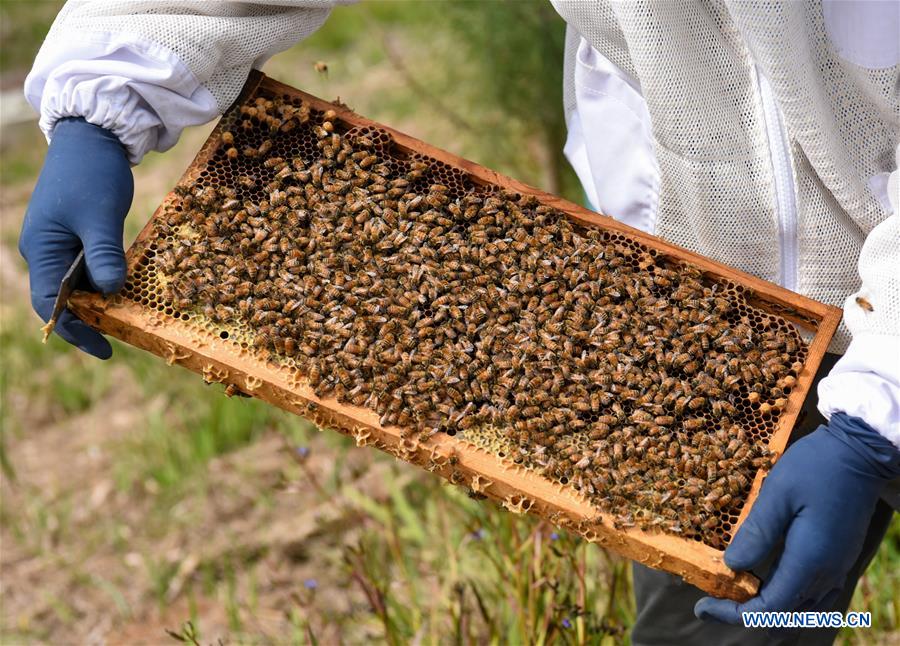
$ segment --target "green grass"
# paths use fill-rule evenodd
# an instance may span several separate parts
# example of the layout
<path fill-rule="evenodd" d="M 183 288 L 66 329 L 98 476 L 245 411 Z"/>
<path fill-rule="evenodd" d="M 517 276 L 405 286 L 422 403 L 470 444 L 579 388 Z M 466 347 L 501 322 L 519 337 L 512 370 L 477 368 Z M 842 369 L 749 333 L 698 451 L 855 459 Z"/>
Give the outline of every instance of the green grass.
<path fill-rule="evenodd" d="M 14 142 L 6 141 L 3 145 L 13 149 L 0 155 L 0 186 L 15 186 L 23 184 L 30 184 L 36 181 L 47 147 L 46 140 L 40 130 L 36 128 L 32 128 L 27 131 L 18 131 L 6 136 L 15 140 Z"/>
<path fill-rule="evenodd" d="M 22 308 L 4 316 L 0 330 L 0 353 L 4 359 L 0 373 L 0 437 L 23 431 L 12 412 L 14 408 L 9 398 L 13 388 L 21 400 L 26 400 L 29 411 L 38 412 L 43 420 L 51 421 L 84 412 L 106 393 L 110 385 L 110 373 L 100 363 L 81 353 L 54 334 L 46 345 L 41 342 L 40 321 L 33 313 Z M 52 365 L 47 369 L 35 370 L 35 366 L 43 365 L 48 357 L 53 357 Z"/>
<path fill-rule="evenodd" d="M 872 612 L 873 630 L 886 636 L 896 635 L 900 628 L 900 521 L 896 512 L 887 534 L 879 550 L 857 588 L 850 609 Z M 857 637 L 858 632 L 847 629 L 842 632 L 841 636 L 845 641 Z"/>
<path fill-rule="evenodd" d="M 0 4 L 0 36 L 4 45 L 0 49 L 0 73 L 21 73 L 29 68 L 59 8 L 64 4 L 62 0 L 3 0 Z"/>
<path fill-rule="evenodd" d="M 627 563 L 544 523 L 505 512 L 493 504 L 473 501 L 458 489 L 428 481 L 392 487 L 389 500 L 384 502 L 359 495 L 354 502 L 367 517 L 367 531 L 345 556 L 347 570 L 366 596 L 388 644 L 405 644 L 417 637 L 427 636 L 426 643 L 606 643 L 621 638 L 634 615 L 628 589 Z"/>
<path fill-rule="evenodd" d="M 168 401 L 166 407 L 173 414 L 165 415 L 155 412 L 148 417 L 136 437 L 121 448 L 122 458 L 117 465 L 117 479 L 121 487 L 126 488 L 150 479 L 163 489 L 176 487 L 202 470 L 209 460 L 250 443 L 265 430 L 278 413 L 260 402 L 243 401 L 221 397 L 210 397 L 191 388 L 181 397 Z"/>

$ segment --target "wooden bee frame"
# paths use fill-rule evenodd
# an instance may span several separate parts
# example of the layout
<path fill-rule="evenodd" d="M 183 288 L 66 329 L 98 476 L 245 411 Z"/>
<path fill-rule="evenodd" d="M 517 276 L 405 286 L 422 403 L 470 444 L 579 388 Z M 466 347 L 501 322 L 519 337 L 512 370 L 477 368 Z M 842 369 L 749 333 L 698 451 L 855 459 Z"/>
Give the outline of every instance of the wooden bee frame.
<path fill-rule="evenodd" d="M 232 340 L 198 329 L 177 312 L 162 312 L 137 299 L 118 296 L 109 299 L 82 292 L 71 297 L 70 308 L 91 326 L 202 375 L 207 383 L 221 383 L 353 437 L 359 446 L 372 445 L 403 460 L 422 467 L 495 500 L 514 513 L 532 512 L 630 559 L 676 574 L 709 594 L 741 601 L 755 595 L 760 582 L 748 573 L 735 573 L 724 565 L 722 551 L 698 541 L 659 532 L 615 528 L 611 516 L 602 513 L 574 489 L 557 484 L 506 459 L 479 448 L 463 438 L 440 433 L 419 442 L 397 427 L 381 427 L 376 412 L 317 397 L 308 385 L 290 376 L 283 366 L 258 355 Z M 472 183 L 491 185 L 534 196 L 562 212 L 581 226 L 602 228 L 634 240 L 666 256 L 696 266 L 710 276 L 738 283 L 753 306 L 806 328 L 811 335 L 803 368 L 769 439 L 769 449 L 777 456 L 783 451 L 822 358 L 841 319 L 841 310 L 809 299 L 758 278 L 700 256 L 560 198 L 541 191 L 357 115 L 344 106 L 328 103 L 253 71 L 236 106 L 259 94 L 306 100 L 316 111 L 335 110 L 338 121 L 349 127 L 375 129 L 390 135 L 392 148 L 433 159 L 464 174 Z M 180 185 L 188 186 L 206 169 L 219 149 L 233 109 L 221 120 L 181 179 Z M 144 229 L 127 253 L 129 275 L 136 271 L 151 242 L 152 220 Z M 735 527 L 745 518 L 756 497 L 765 474 L 759 470 Z M 159 218 L 175 197 L 171 193 L 153 215 Z"/>

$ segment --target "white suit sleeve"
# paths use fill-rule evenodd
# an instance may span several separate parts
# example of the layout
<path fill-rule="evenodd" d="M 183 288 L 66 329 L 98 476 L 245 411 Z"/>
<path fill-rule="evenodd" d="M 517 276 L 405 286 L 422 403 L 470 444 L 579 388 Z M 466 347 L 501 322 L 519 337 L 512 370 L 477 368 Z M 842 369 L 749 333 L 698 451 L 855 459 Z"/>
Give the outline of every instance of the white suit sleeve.
<path fill-rule="evenodd" d="M 859 291 L 849 296 L 844 305 L 844 317 L 853 337 L 847 352 L 818 386 L 819 410 L 827 418 L 838 411 L 861 418 L 900 448 L 900 145 L 896 153 L 898 167 L 883 184 L 892 214 L 870 232 L 865 241 L 859 259 L 859 271 L 862 283 Z"/>
<path fill-rule="evenodd" d="M 207 122 L 226 109 L 237 96 L 251 69 L 315 31 L 326 20 L 331 8 L 342 0 L 301 0 L 273 2 L 217 2 L 182 0 L 69 1 L 58 15 L 25 82 L 25 97 L 40 114 L 40 127 L 49 139 L 56 121 L 69 116 L 82 117 L 115 133 L 127 148 L 132 163 L 138 163 L 147 151 L 169 149 L 178 139 L 183 128 Z"/>
<path fill-rule="evenodd" d="M 651 131 L 650 115 L 638 81 L 595 49 L 569 27 L 566 44 L 567 70 L 572 70 L 572 77 L 565 80 L 566 111 L 568 134 L 564 153 L 575 171 L 593 208 L 626 224 L 650 233 L 655 233 L 660 178 Z"/>

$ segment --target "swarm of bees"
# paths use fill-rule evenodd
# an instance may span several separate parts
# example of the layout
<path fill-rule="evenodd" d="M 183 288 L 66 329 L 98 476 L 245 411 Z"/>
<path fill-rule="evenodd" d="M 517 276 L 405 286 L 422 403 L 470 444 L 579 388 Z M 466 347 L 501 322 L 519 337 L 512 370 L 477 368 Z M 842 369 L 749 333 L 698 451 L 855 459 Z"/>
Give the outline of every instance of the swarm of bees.
<path fill-rule="evenodd" d="M 200 314 L 215 323 L 250 331 L 256 350 L 299 367 L 318 396 L 376 410 L 382 425 L 397 425 L 408 435 L 426 436 L 440 432 L 475 437 L 481 428 L 497 429 L 511 449 L 510 459 L 580 491 L 624 527 L 655 528 L 708 541 L 725 513 L 738 509 L 757 470 L 770 464 L 764 441 L 747 425 L 776 419 L 801 369 L 806 347 L 793 328 L 753 314 L 732 291 L 699 271 L 606 230 L 580 227 L 536 198 L 469 183 L 444 184 L 427 159 L 408 157 L 383 145 L 371 132 L 346 131 L 332 111 L 320 112 L 279 99 L 259 98 L 241 107 L 214 163 L 233 165 L 232 186 L 201 179 L 178 190 L 178 200 L 158 224 L 154 262 L 163 279 L 166 300 L 177 310 Z M 282 142 L 299 135 L 314 143 L 306 157 Z"/>

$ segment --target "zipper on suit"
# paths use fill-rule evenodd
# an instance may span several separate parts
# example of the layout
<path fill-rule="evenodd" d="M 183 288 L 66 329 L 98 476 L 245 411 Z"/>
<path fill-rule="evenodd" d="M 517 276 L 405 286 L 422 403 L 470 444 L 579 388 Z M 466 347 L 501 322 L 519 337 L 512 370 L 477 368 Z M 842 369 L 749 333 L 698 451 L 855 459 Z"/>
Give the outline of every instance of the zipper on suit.
<path fill-rule="evenodd" d="M 791 291 L 797 291 L 797 267 L 799 253 L 797 231 L 797 210 L 794 180 L 791 162 L 788 137 L 781 114 L 768 81 L 757 66 L 756 72 L 767 136 L 775 186 L 776 212 L 779 229 L 781 259 L 780 284 Z"/>

